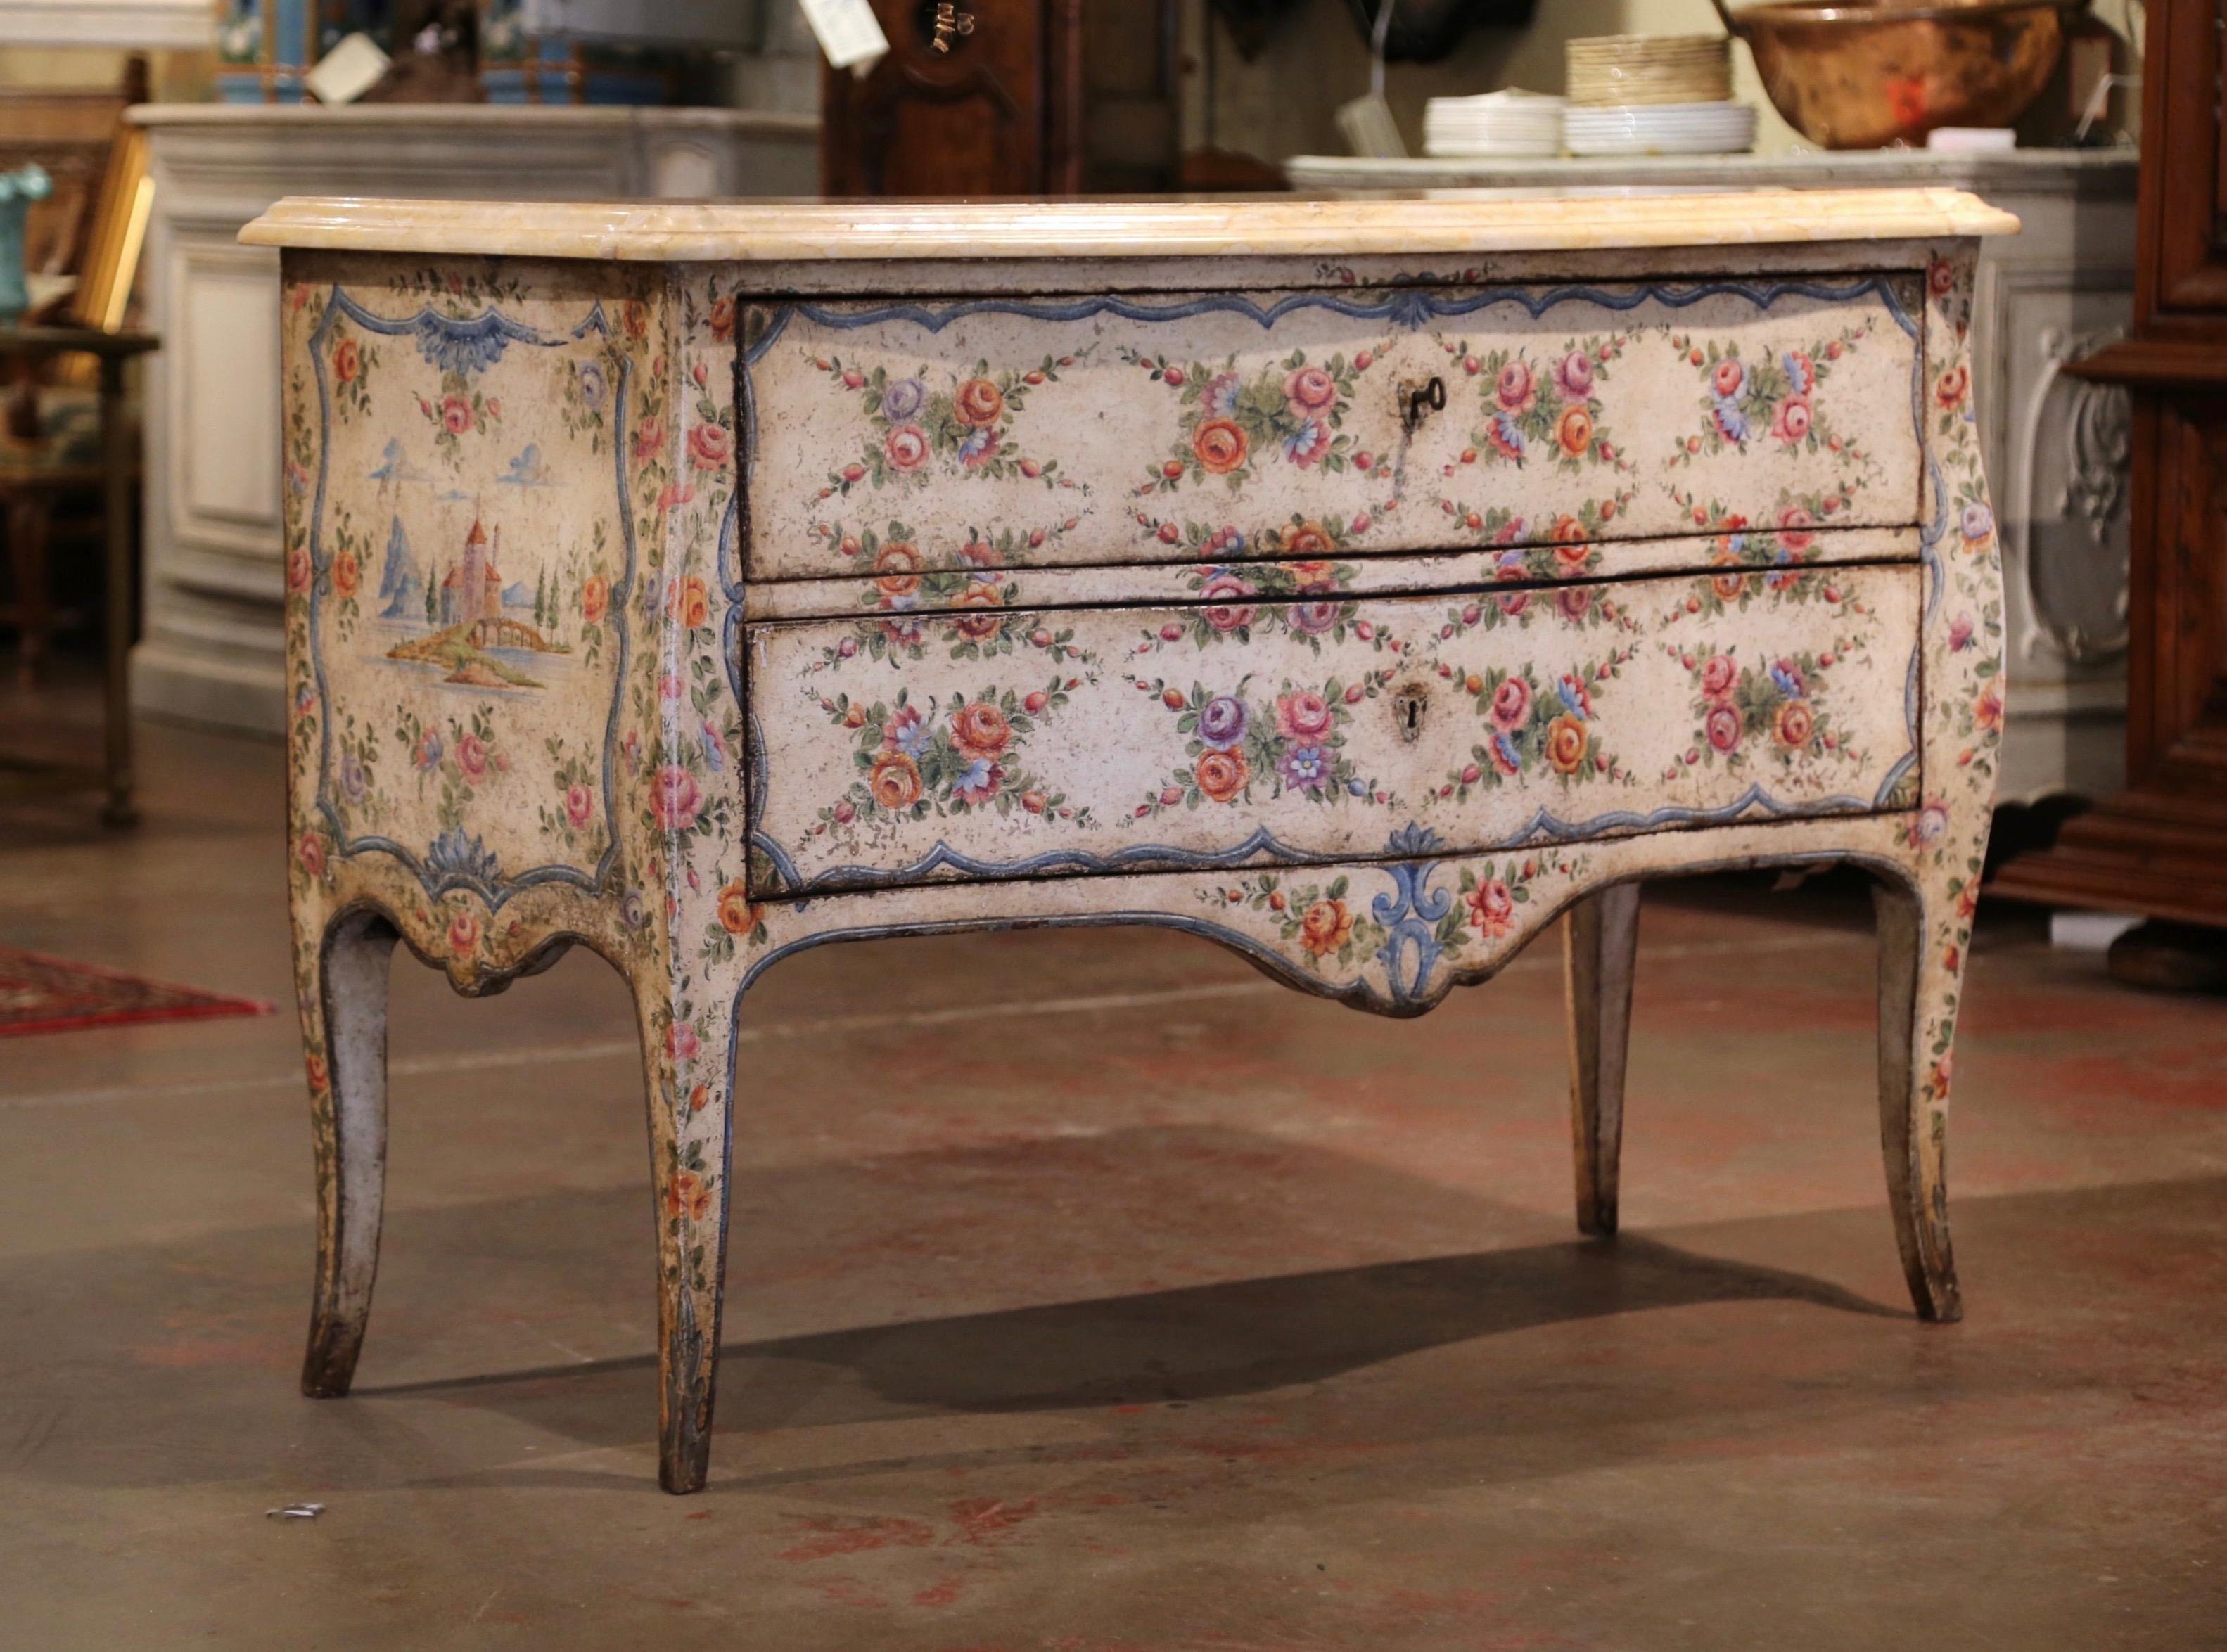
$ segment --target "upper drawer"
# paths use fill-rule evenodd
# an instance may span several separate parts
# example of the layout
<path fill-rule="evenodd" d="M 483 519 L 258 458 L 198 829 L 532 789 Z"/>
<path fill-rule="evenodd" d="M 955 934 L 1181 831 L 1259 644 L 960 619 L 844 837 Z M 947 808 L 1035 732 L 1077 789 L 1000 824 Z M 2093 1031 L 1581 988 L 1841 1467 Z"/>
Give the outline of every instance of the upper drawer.
<path fill-rule="evenodd" d="M 1726 522 L 1903 526 L 1916 520 L 1919 493 L 1919 277 L 1899 272 L 1772 281 L 1310 291 L 1287 294 L 795 303 L 778 309 L 748 348 L 747 569 L 754 578 L 867 573 L 874 558 L 903 569 L 1268 558 L 1655 536 Z"/>

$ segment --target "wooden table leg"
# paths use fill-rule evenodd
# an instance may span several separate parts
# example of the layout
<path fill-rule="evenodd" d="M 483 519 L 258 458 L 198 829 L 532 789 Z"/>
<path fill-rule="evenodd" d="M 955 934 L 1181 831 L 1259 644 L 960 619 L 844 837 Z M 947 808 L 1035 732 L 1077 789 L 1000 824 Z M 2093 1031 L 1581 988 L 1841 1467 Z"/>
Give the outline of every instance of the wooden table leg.
<path fill-rule="evenodd" d="M 1617 1229 L 1619 1165 L 1629 1025 L 1641 885 L 1632 883 L 1610 887 L 1576 903 L 1565 915 L 1566 993 L 1571 1054 L 1571 1083 L 1578 1227 L 1586 1235 L 1611 1236 Z"/>
<path fill-rule="evenodd" d="M 128 681 L 129 655 L 132 641 L 133 582 L 131 437 L 124 415 L 122 357 L 103 356 L 100 362 L 99 408 L 103 469 L 103 520 L 105 579 L 104 657 L 105 768 L 107 798 L 102 814 L 104 823 L 115 827 L 134 825 L 138 818 L 131 800 L 133 781 Z"/>

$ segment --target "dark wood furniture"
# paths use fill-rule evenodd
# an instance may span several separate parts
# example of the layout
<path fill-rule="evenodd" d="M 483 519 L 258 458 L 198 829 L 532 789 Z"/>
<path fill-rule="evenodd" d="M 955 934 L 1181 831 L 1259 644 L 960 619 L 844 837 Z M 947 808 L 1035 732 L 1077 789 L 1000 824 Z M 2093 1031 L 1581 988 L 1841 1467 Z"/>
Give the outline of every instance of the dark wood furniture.
<path fill-rule="evenodd" d="M 823 80 L 823 189 L 834 196 L 999 195 L 1150 192 L 1174 188 L 1178 150 L 1172 0 L 1090 5 L 1073 0 L 872 0 L 891 50 L 865 78 L 828 69 Z M 938 50 L 938 11 L 948 14 Z"/>
<path fill-rule="evenodd" d="M 2148 11 L 2134 331 L 2069 371 L 2084 378 L 2126 386 L 2133 399 L 2131 642 L 2127 744 L 2128 790 L 2066 825 L 2052 849 L 2009 861 L 1990 885 L 1992 892 L 2057 904 L 2138 912 L 2179 922 L 2227 927 L 2227 157 L 2218 6 L 2189 0 L 2154 0 Z"/>
<path fill-rule="evenodd" d="M 104 687 L 105 730 L 103 761 L 99 766 L 38 762 L 0 755 L 0 796 L 93 788 L 105 789 L 104 822 L 117 826 L 133 823 L 131 757 L 126 673 L 132 637 L 133 559 L 132 485 L 137 455 L 124 409 L 124 368 L 128 359 L 156 348 L 159 341 L 149 334 L 79 327 L 0 328 L 0 361 L 42 360 L 73 352 L 97 357 L 101 441 L 99 462 L 95 466 L 43 465 L 35 458 L 16 463 L 0 457 L 0 494 L 14 501 L 44 501 L 57 493 L 97 488 L 102 501 L 105 592 Z"/>

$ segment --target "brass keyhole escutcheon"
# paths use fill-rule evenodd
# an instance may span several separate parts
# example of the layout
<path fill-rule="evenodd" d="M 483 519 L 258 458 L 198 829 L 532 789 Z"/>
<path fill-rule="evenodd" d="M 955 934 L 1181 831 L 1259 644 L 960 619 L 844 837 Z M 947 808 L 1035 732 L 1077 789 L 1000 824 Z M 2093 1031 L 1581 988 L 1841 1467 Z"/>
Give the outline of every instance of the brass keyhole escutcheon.
<path fill-rule="evenodd" d="M 1391 698 L 1397 730 L 1403 743 L 1414 743 L 1420 737 L 1424 714 L 1427 706 L 1428 689 L 1421 683 L 1409 683 L 1394 692 Z"/>
<path fill-rule="evenodd" d="M 916 15 L 920 35 L 938 54 L 948 54 L 973 35 L 978 18 L 957 0 L 923 0 Z"/>
<path fill-rule="evenodd" d="M 1442 410 L 1445 404 L 1445 389 L 1442 379 L 1434 375 L 1425 384 L 1418 385 L 1411 381 L 1402 381 L 1399 387 L 1401 425 L 1404 433 L 1412 435 L 1429 412 Z"/>

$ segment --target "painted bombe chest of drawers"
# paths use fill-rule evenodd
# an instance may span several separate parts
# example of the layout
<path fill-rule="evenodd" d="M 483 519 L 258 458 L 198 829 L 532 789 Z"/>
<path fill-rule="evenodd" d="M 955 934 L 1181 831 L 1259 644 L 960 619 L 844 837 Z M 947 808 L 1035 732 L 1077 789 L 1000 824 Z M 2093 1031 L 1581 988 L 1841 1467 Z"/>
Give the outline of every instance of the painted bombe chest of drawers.
<path fill-rule="evenodd" d="M 2002 722 L 2000 579 L 1965 354 L 1975 239 L 2016 226 L 1967 195 L 1913 190 L 1676 197 L 983 205 L 529 206 L 284 201 L 246 235 L 283 248 L 291 897 L 318 1164 L 319 1253 L 306 1390 L 347 1390 L 370 1304 L 385 1160 L 385 968 L 398 938 L 467 992 L 488 992 L 584 942 L 625 973 L 640 1008 L 660 1240 L 663 1483 L 692 1490 L 705 1475 L 725 1234 L 730 1112 L 767 1073 L 734 1055 L 739 1004 L 762 970 L 823 941 L 992 927 L 1156 923 L 1216 940 L 1299 986 L 1379 1012 L 1418 1013 L 1566 920 L 1580 1226 L 1611 1231 L 1638 883 L 1698 869 L 1854 861 L 1877 874 L 1881 932 L 1879 1088 L 1893 1223 L 1920 1314 L 1956 1316 L 1942 1170 L 1951 1042 Z"/>

